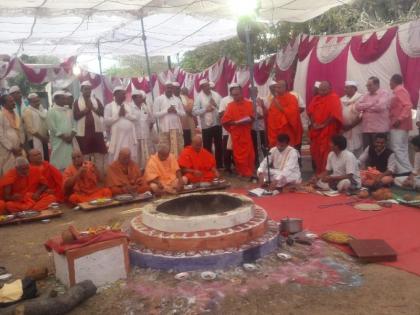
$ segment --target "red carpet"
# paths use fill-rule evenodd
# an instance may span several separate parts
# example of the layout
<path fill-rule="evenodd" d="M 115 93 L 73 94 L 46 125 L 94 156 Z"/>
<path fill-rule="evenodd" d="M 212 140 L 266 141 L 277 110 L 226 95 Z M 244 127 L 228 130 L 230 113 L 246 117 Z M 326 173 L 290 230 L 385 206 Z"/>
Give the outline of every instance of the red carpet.
<path fill-rule="evenodd" d="M 290 193 L 269 197 L 254 197 L 255 202 L 266 210 L 271 218 L 277 221 L 286 216 L 302 218 L 304 222 L 304 228 L 320 234 L 329 231 L 342 231 L 361 239 L 384 239 L 398 254 L 398 261 L 384 264 L 395 267 L 420 275 L 420 237 L 419 233 L 420 221 L 420 209 L 410 208 L 399 205 L 394 205 L 390 208 L 384 208 L 380 211 L 359 211 L 348 205 L 337 206 L 321 209 L 317 207 L 320 205 L 337 203 L 349 201 L 349 196 L 327 197 L 314 194 Z M 243 190 L 234 192 L 246 193 Z"/>

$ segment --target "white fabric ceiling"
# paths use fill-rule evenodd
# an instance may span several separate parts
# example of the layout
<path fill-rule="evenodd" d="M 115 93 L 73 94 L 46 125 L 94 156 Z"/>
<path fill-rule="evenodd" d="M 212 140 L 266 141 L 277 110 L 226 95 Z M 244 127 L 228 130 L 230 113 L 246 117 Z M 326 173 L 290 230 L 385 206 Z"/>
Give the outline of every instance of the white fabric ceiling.
<path fill-rule="evenodd" d="M 236 33 L 235 11 L 229 0 L 73 0 L 0 0 L 0 54 L 19 55 L 24 53 L 30 55 L 54 55 L 63 57 L 84 54 L 97 54 L 97 44 L 100 40 L 101 55 L 117 55 L 144 54 L 143 44 L 140 37 L 141 32 L 140 15 L 145 16 L 144 21 L 148 47 L 151 56 L 158 55 L 172 55 L 190 50 L 200 45 L 233 37 Z M 285 21 L 300 22 L 308 20 L 323 13 L 333 7 L 347 3 L 352 0 L 319 0 L 315 1 L 299 0 L 261 0 L 258 18 L 264 21 L 270 22 Z M 241 0 L 238 4 L 244 4 L 250 0 Z"/>

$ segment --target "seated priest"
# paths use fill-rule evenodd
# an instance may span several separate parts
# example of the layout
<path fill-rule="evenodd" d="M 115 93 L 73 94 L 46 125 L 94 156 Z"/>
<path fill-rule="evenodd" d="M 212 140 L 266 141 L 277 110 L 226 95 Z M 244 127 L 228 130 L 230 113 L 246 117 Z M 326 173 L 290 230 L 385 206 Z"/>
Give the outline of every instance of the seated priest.
<path fill-rule="evenodd" d="M 72 154 L 72 164 L 69 165 L 64 172 L 64 193 L 70 203 L 75 204 L 92 201 L 101 198 L 108 198 L 112 196 L 111 189 L 98 187 L 98 184 L 100 176 L 99 171 L 93 163 L 89 161 L 84 161 L 83 154 L 79 151 L 74 151 Z"/>
<path fill-rule="evenodd" d="M 113 195 L 128 194 L 134 194 L 143 193 L 150 190 L 148 186 L 137 163 L 131 159 L 131 152 L 129 148 L 122 148 L 118 154 L 118 158 L 108 167 L 107 174 L 106 184 L 111 190 Z"/>
<path fill-rule="evenodd" d="M 187 183 L 187 179 L 183 177 L 177 160 L 174 155 L 170 153 L 169 145 L 164 144 L 159 144 L 157 153 L 150 156 L 145 169 L 145 178 L 154 194 L 161 195 L 164 193 L 174 194 L 182 190 L 185 183 Z"/>
<path fill-rule="evenodd" d="M 396 171 L 397 164 L 394 152 L 386 147 L 387 137 L 385 133 L 379 133 L 375 135 L 373 146 L 368 146 L 364 151 L 359 158 L 359 164 L 362 169 L 361 171 L 362 185 L 372 189 L 377 189 L 382 187 L 391 185 L 393 182 L 393 175 Z"/>
<path fill-rule="evenodd" d="M 29 210 L 41 211 L 47 209 L 51 203 L 56 202 L 57 198 L 52 194 L 47 193 L 48 187 L 47 182 L 38 168 L 30 166 L 30 165 L 27 159 L 23 157 L 18 157 L 16 160 L 16 167 L 5 174 L 0 180 L 0 186 L 3 190 L 3 194 L 6 205 L 6 210 L 11 213 Z"/>
<path fill-rule="evenodd" d="M 345 137 L 341 135 L 335 135 L 331 137 L 331 145 L 332 151 L 328 154 L 326 170 L 317 176 L 318 181 L 317 186 L 322 189 L 326 189 L 337 190 L 341 192 L 350 192 L 360 188 L 361 186 L 360 173 L 357 160 L 353 153 L 352 153 L 346 149 L 347 145 L 347 141 Z"/>
<path fill-rule="evenodd" d="M 290 139 L 288 134 L 282 133 L 277 136 L 275 147 L 270 149 L 268 156 L 268 163 L 266 156 L 262 161 L 257 171 L 259 182 L 262 187 L 269 183 L 269 190 L 278 189 L 290 184 L 297 184 L 301 182 L 301 174 L 299 164 L 299 154 L 296 149 L 289 145 Z M 269 180 L 268 173 L 271 175 Z"/>
<path fill-rule="evenodd" d="M 40 172 L 47 182 L 48 188 L 47 192 L 56 196 L 58 202 L 64 201 L 63 186 L 63 177 L 60 171 L 48 162 L 43 160 L 41 151 L 37 149 L 31 149 L 28 155 L 29 161 L 31 166 L 35 168 L 39 168 Z"/>
<path fill-rule="evenodd" d="M 210 152 L 203 148 L 203 144 L 201 136 L 197 135 L 192 138 L 191 146 L 186 146 L 180 154 L 178 161 L 180 167 L 183 175 L 188 179 L 188 183 L 210 182 L 219 177 L 219 174 L 216 168 L 216 163 L 215 158 Z"/>
<path fill-rule="evenodd" d="M 419 190 L 420 188 L 420 135 L 417 135 L 412 138 L 410 142 L 415 152 L 413 169 L 409 176 L 405 176 L 395 177 L 394 181 L 397 186 L 406 187 L 404 188 Z"/>

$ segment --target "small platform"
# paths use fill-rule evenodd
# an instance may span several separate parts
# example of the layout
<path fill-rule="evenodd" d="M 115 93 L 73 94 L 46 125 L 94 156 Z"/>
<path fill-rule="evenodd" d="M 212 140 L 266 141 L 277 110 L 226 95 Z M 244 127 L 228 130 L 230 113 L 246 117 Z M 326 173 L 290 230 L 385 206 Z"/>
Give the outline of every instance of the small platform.
<path fill-rule="evenodd" d="M 131 200 L 119 201 L 114 199 L 107 203 L 99 204 L 91 204 L 90 202 L 86 202 L 78 204 L 78 206 L 82 209 L 80 210 L 87 211 L 98 210 L 106 208 L 115 207 L 138 202 L 142 202 L 147 201 L 153 199 L 153 195 L 149 194 L 143 194 L 136 196 Z"/>
<path fill-rule="evenodd" d="M 56 209 L 48 209 L 39 212 L 39 215 L 31 217 L 25 218 L 16 218 L 6 221 L 2 221 L 0 222 L 0 226 L 10 225 L 15 224 L 25 223 L 39 221 L 53 218 L 61 216 L 64 213 L 60 210 Z"/>

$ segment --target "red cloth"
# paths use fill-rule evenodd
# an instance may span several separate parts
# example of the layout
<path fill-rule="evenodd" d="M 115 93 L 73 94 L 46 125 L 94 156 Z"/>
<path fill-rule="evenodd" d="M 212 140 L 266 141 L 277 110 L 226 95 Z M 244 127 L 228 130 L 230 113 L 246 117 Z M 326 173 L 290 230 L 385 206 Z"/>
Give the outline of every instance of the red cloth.
<path fill-rule="evenodd" d="M 115 239 L 124 238 L 128 239 L 128 235 L 126 233 L 113 231 L 109 230 L 95 235 L 83 237 L 79 240 L 77 240 L 70 244 L 62 244 L 62 236 L 56 236 L 48 240 L 44 245 L 49 252 L 53 250 L 59 254 L 65 254 L 67 251 L 87 246 L 93 244 Z"/>
<path fill-rule="evenodd" d="M 216 162 L 214 156 L 204 148 L 201 149 L 200 152 L 196 152 L 191 146 L 186 146 L 180 154 L 178 161 L 180 168 L 187 168 L 197 170 L 202 172 L 202 177 L 197 177 L 190 173 L 186 173 L 185 175 L 191 183 L 204 182 L 211 182 L 215 177 L 214 171 L 213 171 L 216 166 Z"/>
<path fill-rule="evenodd" d="M 276 96 L 271 103 L 267 113 L 267 133 L 269 145 L 271 147 L 275 146 L 277 142 L 277 136 L 281 133 L 287 134 L 290 138 L 290 145 L 295 146 L 300 145 L 302 141 L 303 129 L 301 121 L 299 105 L 296 97 L 287 91 L 284 95 Z"/>
<path fill-rule="evenodd" d="M 235 163 L 235 167 L 240 175 L 249 177 L 253 175 L 254 171 L 254 162 L 255 156 L 251 134 L 251 130 L 252 122 L 247 124 L 224 126 L 226 130 L 230 133 L 232 140 L 232 151 Z M 222 124 L 239 120 L 248 117 L 254 118 L 253 106 L 251 102 L 243 99 L 242 101 L 229 103 L 222 118 Z"/>
<path fill-rule="evenodd" d="M 337 94 L 331 92 L 330 94 L 323 96 L 317 95 L 310 103 L 307 110 L 308 115 L 312 121 L 312 123 L 321 124 L 325 123 L 328 118 L 332 118 L 331 122 L 324 128 L 316 130 L 312 128 L 309 130 L 310 146 L 311 154 L 316 166 L 316 173 L 319 174 L 325 170 L 328 155 L 331 149 L 330 146 L 330 141 L 332 136 L 339 133 L 341 128 L 343 119 L 342 116 L 342 111 L 340 99 Z"/>
<path fill-rule="evenodd" d="M 6 204 L 4 200 L 0 200 L 0 215 L 8 213 L 6 211 Z"/>
<path fill-rule="evenodd" d="M 63 186 L 63 177 L 60 171 L 48 162 L 47 161 L 43 161 L 42 165 L 38 166 L 36 165 L 32 165 L 34 168 L 38 167 L 44 178 L 46 179 L 48 187 L 51 193 L 55 195 L 58 201 L 60 202 L 64 201 Z"/>

